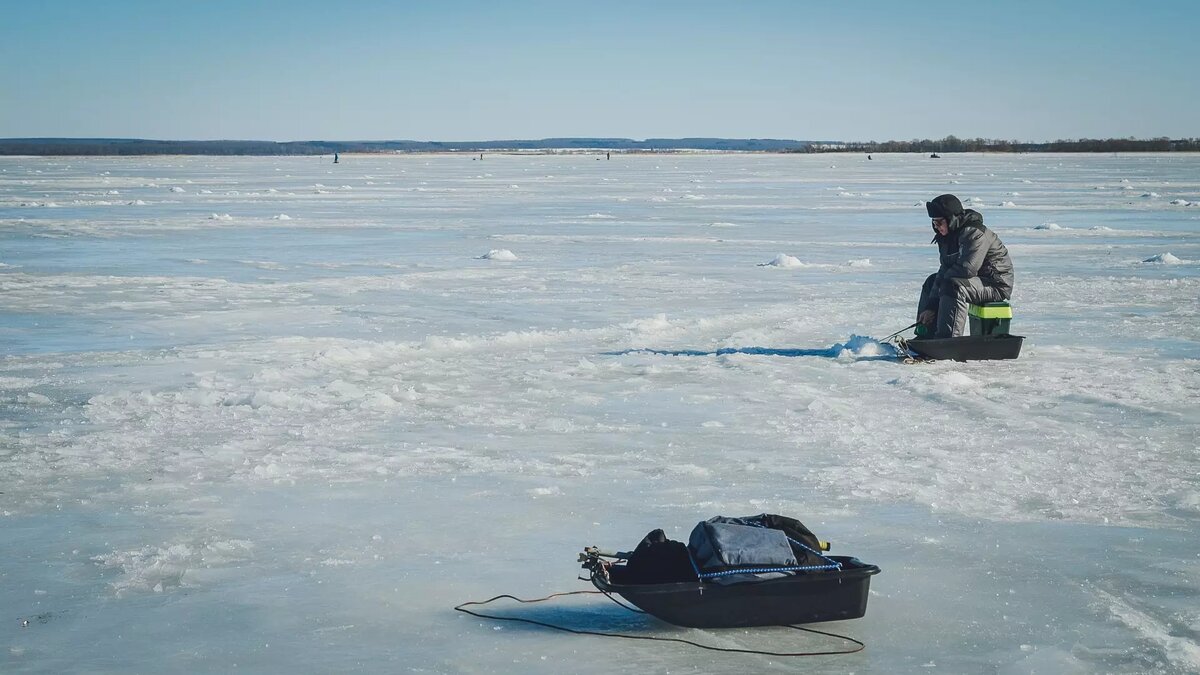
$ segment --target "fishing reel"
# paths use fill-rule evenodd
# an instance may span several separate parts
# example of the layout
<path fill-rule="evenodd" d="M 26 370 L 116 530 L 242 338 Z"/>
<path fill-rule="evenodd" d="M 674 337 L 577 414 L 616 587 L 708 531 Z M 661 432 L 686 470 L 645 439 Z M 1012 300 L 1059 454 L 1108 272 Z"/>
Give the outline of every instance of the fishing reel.
<path fill-rule="evenodd" d="M 624 552 L 609 553 L 601 550 L 596 546 L 585 547 L 576 560 L 581 563 L 581 568 L 589 571 L 592 577 L 599 577 L 607 581 L 609 577 L 608 568 L 614 563 L 610 561 L 627 560 L 631 554 Z"/>

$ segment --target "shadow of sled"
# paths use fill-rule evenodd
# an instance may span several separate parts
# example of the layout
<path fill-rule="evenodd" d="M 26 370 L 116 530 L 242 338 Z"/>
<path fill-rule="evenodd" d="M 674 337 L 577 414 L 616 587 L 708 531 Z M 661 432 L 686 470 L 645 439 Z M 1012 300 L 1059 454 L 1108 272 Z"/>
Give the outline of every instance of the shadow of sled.
<path fill-rule="evenodd" d="M 652 634 L 668 631 L 677 635 L 690 633 L 696 629 L 678 627 L 653 617 L 643 611 L 626 607 L 606 593 L 615 603 L 629 612 L 614 613 L 615 606 L 600 608 L 594 606 L 573 608 L 561 607 L 526 607 L 514 613 L 511 609 L 503 615 L 480 612 L 465 607 L 487 605 L 498 599 L 510 599 L 523 604 L 539 603 L 553 598 L 570 595 L 599 595 L 602 591 L 573 591 L 531 600 L 526 600 L 505 594 L 484 601 L 463 603 L 453 608 L 457 611 L 480 618 L 502 621 L 538 628 L 547 628 L 572 634 L 642 641 L 677 643 L 709 651 L 739 654 L 750 654 L 783 657 L 815 656 L 849 654 L 862 650 L 866 645 L 855 638 L 796 625 L 759 627 L 755 630 L 768 632 L 764 639 L 770 640 L 784 631 L 797 631 L 834 638 L 855 645 L 848 648 L 814 651 L 772 651 L 764 649 L 724 647 L 700 643 L 685 638 Z M 568 627 L 557 622 L 564 619 L 580 627 Z M 623 633 L 596 629 L 601 627 L 623 629 Z M 735 629 L 740 638 L 744 636 L 745 630 Z M 603 627 L 594 624 L 604 621 Z"/>
<path fill-rule="evenodd" d="M 545 599 L 519 601 L 515 606 L 510 604 L 485 611 L 459 609 L 471 605 L 467 603 L 454 608 L 477 617 L 510 622 L 513 629 L 536 631 L 549 627 L 559 630 L 581 634 L 615 631 L 649 635 L 658 633 L 683 632 L 687 631 L 638 610 L 631 610 L 607 599 L 597 590 L 572 593 L 598 600 L 573 606 L 560 604 L 527 606 L 531 602 L 537 602 Z M 502 595 L 497 598 L 511 601 L 514 596 Z M 490 604 L 495 598 L 477 605 Z"/>

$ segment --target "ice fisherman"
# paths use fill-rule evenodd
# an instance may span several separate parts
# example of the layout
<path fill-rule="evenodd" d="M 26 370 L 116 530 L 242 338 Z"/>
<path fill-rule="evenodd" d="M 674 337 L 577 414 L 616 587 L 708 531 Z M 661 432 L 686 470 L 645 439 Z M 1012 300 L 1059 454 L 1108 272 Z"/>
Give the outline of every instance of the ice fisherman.
<path fill-rule="evenodd" d="M 1014 270 L 1008 251 L 996 234 L 984 225 L 982 215 L 972 209 L 964 209 L 959 199 L 951 194 L 943 194 L 925 204 L 935 235 L 933 239 L 939 246 L 940 268 L 926 279 L 921 292 L 917 320 L 929 333 L 938 338 L 962 336 L 969 305 L 1010 300 L 1013 287 Z"/>

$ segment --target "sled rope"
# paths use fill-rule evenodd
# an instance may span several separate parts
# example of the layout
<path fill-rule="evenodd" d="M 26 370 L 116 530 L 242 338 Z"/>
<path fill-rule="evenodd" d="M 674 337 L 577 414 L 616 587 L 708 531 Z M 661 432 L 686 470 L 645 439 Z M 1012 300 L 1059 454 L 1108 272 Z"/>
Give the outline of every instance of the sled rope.
<path fill-rule="evenodd" d="M 809 569 L 842 569 L 842 564 L 824 555 L 819 551 L 812 548 L 801 542 L 786 535 L 788 540 L 824 560 L 829 564 L 824 566 L 812 567 Z"/>

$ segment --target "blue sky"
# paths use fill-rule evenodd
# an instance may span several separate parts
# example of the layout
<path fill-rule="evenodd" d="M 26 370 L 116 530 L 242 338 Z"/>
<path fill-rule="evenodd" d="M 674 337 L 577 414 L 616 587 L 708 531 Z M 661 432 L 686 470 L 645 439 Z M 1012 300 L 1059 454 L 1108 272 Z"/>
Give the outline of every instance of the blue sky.
<path fill-rule="evenodd" d="M 665 137 L 703 136 L 875 140 L 946 136 L 1047 140 L 1084 137 L 1200 136 L 1200 41 L 1193 36 L 1197 12 L 1184 2 L 844 2 L 771 1 L 719 2 L 520 2 L 345 2 L 186 0 L 37 1 L 3 0 L 0 11 L 0 137 L 53 136 L 194 139 L 376 139 L 471 140 L 568 136 Z"/>

